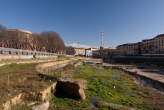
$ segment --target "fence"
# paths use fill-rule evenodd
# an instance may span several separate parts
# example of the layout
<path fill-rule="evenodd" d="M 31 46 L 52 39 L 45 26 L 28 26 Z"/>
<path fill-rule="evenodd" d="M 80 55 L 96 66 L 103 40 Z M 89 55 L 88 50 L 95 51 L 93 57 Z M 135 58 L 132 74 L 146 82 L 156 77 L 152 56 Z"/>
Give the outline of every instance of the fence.
<path fill-rule="evenodd" d="M 36 51 L 24 50 L 20 49 L 8 48 L 0 47 L 0 54 L 4 54 L 17 55 L 37 55 L 50 56 L 56 56 L 59 54 L 46 52 Z"/>

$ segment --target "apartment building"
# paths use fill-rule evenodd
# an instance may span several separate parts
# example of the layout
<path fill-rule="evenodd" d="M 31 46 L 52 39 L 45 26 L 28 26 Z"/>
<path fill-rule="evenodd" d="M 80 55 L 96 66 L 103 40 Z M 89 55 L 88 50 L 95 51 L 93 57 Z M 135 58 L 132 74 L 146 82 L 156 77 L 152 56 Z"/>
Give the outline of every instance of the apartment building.
<path fill-rule="evenodd" d="M 85 56 L 87 57 L 91 57 L 93 55 L 93 51 L 95 51 L 99 49 L 97 48 L 89 48 L 85 49 Z"/>
<path fill-rule="evenodd" d="M 147 39 L 143 40 L 140 42 L 136 43 L 132 43 L 124 44 L 117 46 L 117 48 L 120 54 L 123 55 L 132 55 L 147 54 L 164 54 L 164 34 L 160 34 L 162 35 L 159 35 L 151 39 Z"/>
<path fill-rule="evenodd" d="M 154 39 L 149 39 L 143 40 L 141 46 L 142 44 L 141 53 L 144 54 L 164 54 L 164 34 L 160 34 L 162 35 L 159 35 L 153 38 Z"/>
<path fill-rule="evenodd" d="M 154 53 L 160 54 L 164 54 L 164 34 L 160 34 L 162 35 L 157 35 L 159 36 L 155 37 L 153 41 Z"/>
<path fill-rule="evenodd" d="M 85 52 L 86 48 L 74 48 L 75 50 L 75 55 L 84 56 L 85 56 Z"/>
<path fill-rule="evenodd" d="M 140 53 L 140 48 L 139 50 L 140 44 L 141 43 L 129 43 L 127 44 L 119 45 L 117 48 L 121 55 L 135 55 Z"/>
<path fill-rule="evenodd" d="M 129 44 L 123 44 L 118 46 L 117 47 L 118 52 L 119 50 L 120 55 L 126 55 L 128 51 L 127 45 Z"/>
<path fill-rule="evenodd" d="M 7 29 L 7 33 L 8 32 L 7 34 L 14 34 L 13 33 L 18 35 L 16 36 L 21 36 L 19 37 L 24 36 L 28 37 L 33 33 L 31 32 L 26 30 L 14 29 Z"/>
<path fill-rule="evenodd" d="M 108 58 L 119 54 L 117 49 L 115 48 L 105 48 L 103 51 L 103 56 L 104 58 Z"/>
<path fill-rule="evenodd" d="M 100 58 L 100 50 L 99 49 L 97 50 L 92 51 L 92 57 L 99 58 Z"/>

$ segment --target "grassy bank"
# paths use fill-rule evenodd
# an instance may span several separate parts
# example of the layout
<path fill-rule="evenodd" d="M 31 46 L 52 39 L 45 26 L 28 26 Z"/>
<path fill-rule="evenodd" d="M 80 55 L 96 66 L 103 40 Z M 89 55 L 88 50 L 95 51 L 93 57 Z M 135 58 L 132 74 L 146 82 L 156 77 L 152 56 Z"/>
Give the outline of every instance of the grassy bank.
<path fill-rule="evenodd" d="M 87 98 L 85 101 L 78 101 L 73 99 L 65 98 L 61 98 L 57 97 L 52 94 L 52 97 L 50 110 L 61 109 L 94 109 L 93 105 L 94 106 L 99 109 L 106 110 L 117 110 L 106 104 L 96 103 L 97 102 L 102 101 L 106 103 L 112 103 L 125 106 L 139 109 L 144 110 L 161 110 L 164 106 L 163 104 L 164 100 L 164 95 L 162 95 L 158 92 L 146 87 L 138 85 L 135 83 L 133 78 L 129 75 L 120 71 L 116 70 L 104 69 L 100 67 L 92 66 L 80 66 L 76 67 L 76 68 L 70 65 L 69 65 L 62 70 L 62 74 L 66 76 L 71 76 L 77 79 L 83 80 L 87 83 L 85 83 L 86 89 L 85 91 Z M 125 108 L 122 108 L 122 110 L 125 110 Z"/>
<path fill-rule="evenodd" d="M 0 98 L 1 96 L 0 104 L 2 108 L 2 104 L 13 97 L 21 93 L 23 94 L 23 98 L 24 102 L 33 101 L 38 101 L 40 100 L 40 96 L 39 92 L 45 88 L 47 88 L 51 83 L 48 76 L 42 76 L 36 71 L 35 66 L 38 64 L 10 64 L 0 67 Z"/>

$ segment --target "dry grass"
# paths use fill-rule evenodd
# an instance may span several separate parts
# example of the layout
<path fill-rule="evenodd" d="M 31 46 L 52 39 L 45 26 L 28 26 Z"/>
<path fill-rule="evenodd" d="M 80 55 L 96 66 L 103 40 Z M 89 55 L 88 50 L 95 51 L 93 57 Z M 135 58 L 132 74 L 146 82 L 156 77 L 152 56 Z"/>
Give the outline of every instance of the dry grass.
<path fill-rule="evenodd" d="M 24 100 L 27 101 L 36 100 L 34 101 L 40 100 L 39 97 L 39 91 L 44 89 L 45 88 L 49 85 L 51 84 L 51 83 L 48 76 L 42 76 L 37 72 L 35 68 L 36 64 L 10 64 L 8 65 L 7 65 L 0 67 L 0 95 L 1 99 L 0 100 L 0 104 L 4 103 L 5 102 L 16 95 L 23 93 L 24 95 Z"/>

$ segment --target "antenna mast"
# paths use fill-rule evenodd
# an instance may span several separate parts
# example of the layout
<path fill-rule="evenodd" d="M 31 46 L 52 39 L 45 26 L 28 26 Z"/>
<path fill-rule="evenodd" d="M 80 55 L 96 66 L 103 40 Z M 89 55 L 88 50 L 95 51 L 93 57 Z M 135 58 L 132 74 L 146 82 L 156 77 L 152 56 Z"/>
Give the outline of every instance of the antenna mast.
<path fill-rule="evenodd" d="M 101 47 L 104 47 L 104 31 L 100 32 L 101 43 Z"/>

